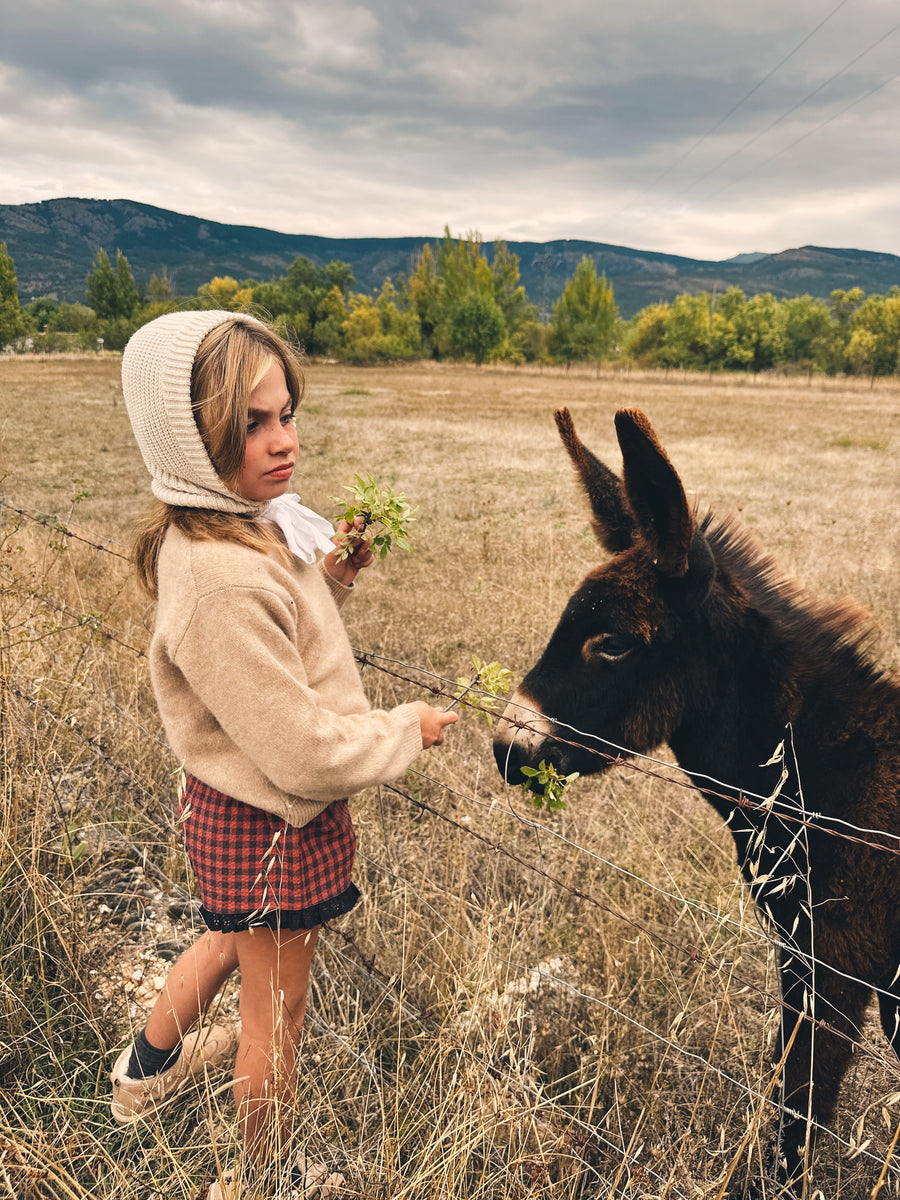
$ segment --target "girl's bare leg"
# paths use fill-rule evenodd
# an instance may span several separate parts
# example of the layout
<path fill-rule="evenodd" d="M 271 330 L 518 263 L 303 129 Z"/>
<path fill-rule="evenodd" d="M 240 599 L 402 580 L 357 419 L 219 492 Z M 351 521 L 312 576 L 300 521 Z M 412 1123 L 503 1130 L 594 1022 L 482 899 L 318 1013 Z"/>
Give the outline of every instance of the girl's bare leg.
<path fill-rule="evenodd" d="M 238 965 L 238 956 L 235 942 L 236 934 L 208 931 L 200 936 L 194 944 L 181 955 L 170 970 L 165 984 L 153 1007 L 144 1031 L 147 1042 L 160 1050 L 173 1048 L 195 1024 Z"/>
<path fill-rule="evenodd" d="M 318 930 L 276 931 L 260 928 L 234 935 L 241 974 L 240 1007 L 242 1029 L 235 1068 L 234 1096 L 246 1147 L 252 1158 L 267 1160 L 280 1156 L 280 1138 L 289 1131 L 279 1109 L 289 1112 L 293 1092 L 296 1050 L 306 1010 L 308 979 Z"/>

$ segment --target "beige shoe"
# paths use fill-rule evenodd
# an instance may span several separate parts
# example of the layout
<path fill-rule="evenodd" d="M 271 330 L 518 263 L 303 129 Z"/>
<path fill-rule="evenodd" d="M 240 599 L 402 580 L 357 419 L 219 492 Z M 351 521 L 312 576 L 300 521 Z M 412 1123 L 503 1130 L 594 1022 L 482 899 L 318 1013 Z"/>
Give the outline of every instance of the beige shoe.
<path fill-rule="evenodd" d="M 237 1172 L 228 1170 L 219 1181 L 214 1181 L 209 1187 L 206 1194 L 206 1200 L 243 1200 L 245 1193 Z"/>
<path fill-rule="evenodd" d="M 181 1054 L 171 1068 L 156 1075 L 133 1079 L 127 1073 L 132 1047 L 127 1047 L 119 1056 L 111 1073 L 113 1093 L 111 1108 L 113 1119 L 122 1124 L 130 1124 L 152 1114 L 165 1103 L 170 1101 L 194 1081 L 197 1076 L 202 1076 L 206 1067 L 218 1065 L 235 1053 L 239 1032 L 233 1027 L 213 1025 L 200 1028 L 183 1038 Z"/>
<path fill-rule="evenodd" d="M 290 1182 L 286 1188 L 274 1193 L 283 1200 L 337 1200 L 343 1193 L 346 1181 L 342 1174 L 330 1171 L 325 1164 L 318 1162 L 309 1162 L 305 1155 L 301 1155 L 292 1169 Z M 248 1200 L 259 1193 L 241 1182 L 240 1171 L 228 1170 L 219 1181 L 212 1182 L 207 1192 L 205 1200 Z"/>
<path fill-rule="evenodd" d="M 336 1200 L 343 1192 L 346 1182 L 344 1176 L 337 1172 L 331 1172 L 325 1164 L 320 1162 L 310 1162 L 305 1155 L 300 1154 L 292 1171 L 291 1183 L 289 1192 L 290 1200 Z"/>

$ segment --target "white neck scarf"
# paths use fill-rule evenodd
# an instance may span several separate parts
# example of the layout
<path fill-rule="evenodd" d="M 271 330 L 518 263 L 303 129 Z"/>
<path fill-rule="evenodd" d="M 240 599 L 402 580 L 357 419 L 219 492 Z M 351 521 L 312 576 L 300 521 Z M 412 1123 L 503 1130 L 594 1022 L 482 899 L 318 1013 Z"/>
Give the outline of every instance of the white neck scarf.
<path fill-rule="evenodd" d="M 334 549 L 334 531 L 330 522 L 323 517 L 301 504 L 300 499 L 296 494 L 287 493 L 272 500 L 257 519 L 274 523 L 280 528 L 291 552 L 309 565 L 315 563 L 317 550 L 326 553 Z"/>

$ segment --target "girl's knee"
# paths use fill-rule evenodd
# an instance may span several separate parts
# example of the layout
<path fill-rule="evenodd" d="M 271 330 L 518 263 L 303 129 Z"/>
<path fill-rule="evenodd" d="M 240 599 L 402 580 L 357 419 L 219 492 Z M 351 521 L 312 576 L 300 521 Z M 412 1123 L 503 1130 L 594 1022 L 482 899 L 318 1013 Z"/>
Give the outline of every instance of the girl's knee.
<path fill-rule="evenodd" d="M 294 986 L 261 988 L 249 986 L 242 979 L 239 1000 L 242 1027 L 247 1033 L 249 1038 L 256 1043 L 279 1041 L 286 1037 L 296 1042 L 305 1015 L 307 992 L 306 982 L 295 981 Z"/>
<path fill-rule="evenodd" d="M 296 932 L 257 930 L 235 935 L 241 971 L 240 1004 L 242 1024 L 254 1031 L 254 1037 L 279 1041 L 286 1037 L 295 1042 L 304 1018 L 310 968 L 317 930 Z"/>

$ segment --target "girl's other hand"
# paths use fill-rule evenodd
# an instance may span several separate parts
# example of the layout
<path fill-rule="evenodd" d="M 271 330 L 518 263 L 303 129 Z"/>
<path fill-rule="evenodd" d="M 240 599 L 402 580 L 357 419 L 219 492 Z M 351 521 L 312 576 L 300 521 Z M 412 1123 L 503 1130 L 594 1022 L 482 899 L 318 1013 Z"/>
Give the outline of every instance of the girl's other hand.
<path fill-rule="evenodd" d="M 346 545 L 350 552 L 347 557 L 339 560 L 336 555 L 336 551 L 332 551 L 324 557 L 324 567 L 337 582 L 350 587 L 359 571 L 370 566 L 374 560 L 374 555 L 368 542 L 361 535 L 346 542 L 346 535 L 356 532 L 361 534 L 365 527 L 364 517 L 357 515 L 352 525 L 343 520 L 339 523 L 338 536 L 335 540 L 335 545 Z"/>
<path fill-rule="evenodd" d="M 419 700 L 415 706 L 418 711 L 423 746 L 423 750 L 444 743 L 443 732 L 445 727 L 454 724 L 458 719 L 458 712 L 448 712 L 439 707 L 433 707 Z"/>

